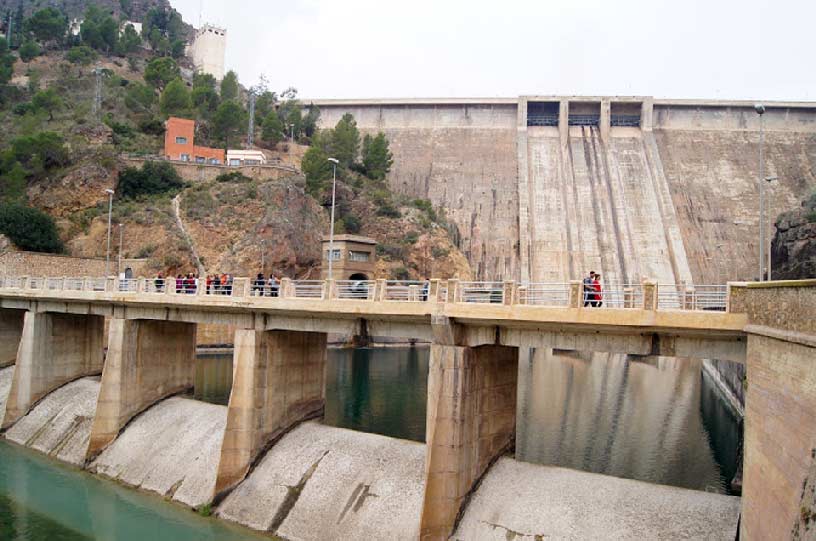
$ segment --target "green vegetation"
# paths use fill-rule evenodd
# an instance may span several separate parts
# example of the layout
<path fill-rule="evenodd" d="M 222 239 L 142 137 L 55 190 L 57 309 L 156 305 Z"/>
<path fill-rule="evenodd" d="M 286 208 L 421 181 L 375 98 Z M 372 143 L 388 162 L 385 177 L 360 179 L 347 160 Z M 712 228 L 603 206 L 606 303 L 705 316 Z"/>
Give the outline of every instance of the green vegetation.
<path fill-rule="evenodd" d="M 7 84 L 11 79 L 13 75 L 13 67 L 16 60 L 15 56 L 9 52 L 8 42 L 4 39 L 0 37 L 0 84 Z"/>
<path fill-rule="evenodd" d="M 224 77 L 220 86 L 220 96 L 223 101 L 237 100 L 239 96 L 239 91 L 238 76 L 234 71 L 230 70 Z"/>
<path fill-rule="evenodd" d="M 118 40 L 118 23 L 111 16 L 96 5 L 92 5 L 87 8 L 80 30 L 80 35 L 83 43 L 96 50 L 108 52 L 113 51 L 117 44 Z"/>
<path fill-rule="evenodd" d="M 32 99 L 32 105 L 35 109 L 47 112 L 49 116 L 49 121 L 54 121 L 54 112 L 63 106 L 62 100 L 53 88 L 48 88 L 50 89 L 40 91 L 35 94 Z"/>
<path fill-rule="evenodd" d="M 144 73 L 144 78 L 146 82 L 157 88 L 162 89 L 170 82 L 180 77 L 180 70 L 177 64 L 172 58 L 163 57 L 161 58 L 156 58 L 150 61 L 147 66 Z"/>
<path fill-rule="evenodd" d="M 182 117 L 186 117 L 190 116 L 191 108 L 191 97 L 186 85 L 180 78 L 176 78 L 165 87 L 160 99 L 160 109 L 162 114 L 167 117 L 171 116 Z"/>
<path fill-rule="evenodd" d="M 147 13 L 143 21 L 142 38 L 149 43 L 152 49 L 157 53 L 164 56 L 171 55 L 175 58 L 181 57 L 184 52 L 184 31 L 182 18 L 178 12 L 173 9 L 166 9 L 152 8 Z"/>
<path fill-rule="evenodd" d="M 346 113 L 336 125 L 331 136 L 330 146 L 333 157 L 339 160 L 340 164 L 349 169 L 356 161 L 360 145 L 360 136 L 355 119 L 351 114 Z"/>
<path fill-rule="evenodd" d="M 283 131 L 284 127 L 276 111 L 272 111 L 267 114 L 263 121 L 262 134 L 263 140 L 273 147 L 274 147 L 285 138 Z"/>
<path fill-rule="evenodd" d="M 49 7 L 35 12 L 24 22 L 24 30 L 29 33 L 38 41 L 44 44 L 53 43 L 59 46 L 64 41 L 68 28 L 68 19 L 64 14 L 54 7 Z"/>
<path fill-rule="evenodd" d="M 223 143 L 224 148 L 229 148 L 230 142 L 244 130 L 247 122 L 247 113 L 236 101 L 226 101 L 218 107 L 213 120 L 213 131 L 218 140 Z"/>
<path fill-rule="evenodd" d="M 29 62 L 41 54 L 42 50 L 39 45 L 35 42 L 31 40 L 27 40 L 22 44 L 18 50 L 18 54 L 23 62 Z"/>
<path fill-rule="evenodd" d="M 83 66 L 89 65 L 96 60 L 97 56 L 96 52 L 88 46 L 82 45 L 73 47 L 67 52 L 66 59 L 73 64 L 85 65 Z"/>
<path fill-rule="evenodd" d="M 152 194 L 172 194 L 184 188 L 185 184 L 171 164 L 160 162 L 146 161 L 141 169 L 133 168 L 127 168 L 119 173 L 118 192 L 120 197 L 124 199 L 130 199 Z"/>
<path fill-rule="evenodd" d="M 375 180 L 384 180 L 393 163 L 393 157 L 389 149 L 388 140 L 381 131 L 374 137 L 367 135 L 363 138 L 362 157 L 362 163 L 365 175 L 369 178 Z"/>
<path fill-rule="evenodd" d="M 236 183 L 251 182 L 252 179 L 238 171 L 234 171 L 229 173 L 224 173 L 216 177 L 216 182 L 227 182 Z"/>
<path fill-rule="evenodd" d="M 63 252 L 63 245 L 57 233 L 56 225 L 50 216 L 37 209 L 32 208 L 19 203 L 5 203 L 0 206 L 0 233 L 4 234 L 18 247 L 24 250 L 54 253 Z"/>

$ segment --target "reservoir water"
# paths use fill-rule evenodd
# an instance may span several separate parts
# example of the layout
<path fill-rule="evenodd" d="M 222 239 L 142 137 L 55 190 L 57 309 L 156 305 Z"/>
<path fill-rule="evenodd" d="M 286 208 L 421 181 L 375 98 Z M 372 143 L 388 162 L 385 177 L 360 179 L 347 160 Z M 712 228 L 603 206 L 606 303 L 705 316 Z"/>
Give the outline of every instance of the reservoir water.
<path fill-rule="evenodd" d="M 669 358 L 635 358 L 622 355 L 559 353 L 536 351 L 522 355 L 519 364 L 519 399 L 516 457 L 522 461 L 559 466 L 724 494 L 735 471 L 739 442 L 739 425 L 702 373 L 700 361 Z M 127 540 L 202 539 L 268 539 L 241 528 L 235 528 L 215 519 L 199 516 L 185 508 L 62 465 L 36 453 L 0 440 L 0 539 L 40 540 L 107 539 Z M 327 371 L 325 424 L 424 442 L 429 348 L 330 349 Z M 232 355 L 201 355 L 197 363 L 195 399 L 226 405 L 232 382 Z"/>

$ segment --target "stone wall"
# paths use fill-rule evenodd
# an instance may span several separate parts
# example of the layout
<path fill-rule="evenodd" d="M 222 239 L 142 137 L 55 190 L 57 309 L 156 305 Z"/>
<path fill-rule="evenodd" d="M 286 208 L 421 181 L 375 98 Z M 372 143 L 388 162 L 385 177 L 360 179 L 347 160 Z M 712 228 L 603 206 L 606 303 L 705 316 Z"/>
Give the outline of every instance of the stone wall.
<path fill-rule="evenodd" d="M 29 252 L 7 252 L 0 254 L 0 276 L 18 276 L 81 277 L 85 276 L 96 277 L 101 277 L 105 275 L 105 258 L 84 258 L 53 254 Z M 115 259 L 110 268 L 115 271 Z"/>
<path fill-rule="evenodd" d="M 213 181 L 221 174 L 237 172 L 258 181 L 265 181 L 288 177 L 299 173 L 294 167 L 279 165 L 236 166 L 201 164 L 173 161 L 168 161 L 184 180 L 192 183 Z M 121 161 L 125 167 L 140 167 L 149 159 L 144 158 L 122 157 Z"/>
<path fill-rule="evenodd" d="M 777 281 L 757 283 L 738 283 L 730 285 L 729 306 L 728 311 L 735 313 L 746 313 L 751 325 L 765 326 L 790 332 L 816 335 L 816 280 L 801 280 L 797 281 Z"/>

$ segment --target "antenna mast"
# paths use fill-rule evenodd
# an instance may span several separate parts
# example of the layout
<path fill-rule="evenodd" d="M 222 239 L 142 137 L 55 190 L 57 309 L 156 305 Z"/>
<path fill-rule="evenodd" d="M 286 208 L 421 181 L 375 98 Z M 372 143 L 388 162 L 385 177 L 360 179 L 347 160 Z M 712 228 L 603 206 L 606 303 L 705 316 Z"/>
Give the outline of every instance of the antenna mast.
<path fill-rule="evenodd" d="M 255 120 L 255 101 L 256 97 L 254 88 L 249 93 L 249 113 L 248 130 L 247 143 L 249 147 L 252 147 L 254 142 Z"/>

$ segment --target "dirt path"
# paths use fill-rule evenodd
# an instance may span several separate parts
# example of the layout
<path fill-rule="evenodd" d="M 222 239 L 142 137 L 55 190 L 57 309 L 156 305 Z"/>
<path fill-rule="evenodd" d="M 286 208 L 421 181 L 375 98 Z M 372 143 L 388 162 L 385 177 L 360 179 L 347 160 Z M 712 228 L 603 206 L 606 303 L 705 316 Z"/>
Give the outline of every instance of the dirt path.
<path fill-rule="evenodd" d="M 198 274 L 202 277 L 206 275 L 206 270 L 203 265 L 198 254 L 193 241 L 186 229 L 183 221 L 180 206 L 180 193 L 173 198 L 172 203 L 173 210 L 176 222 L 190 250 L 195 264 L 198 270 Z"/>

